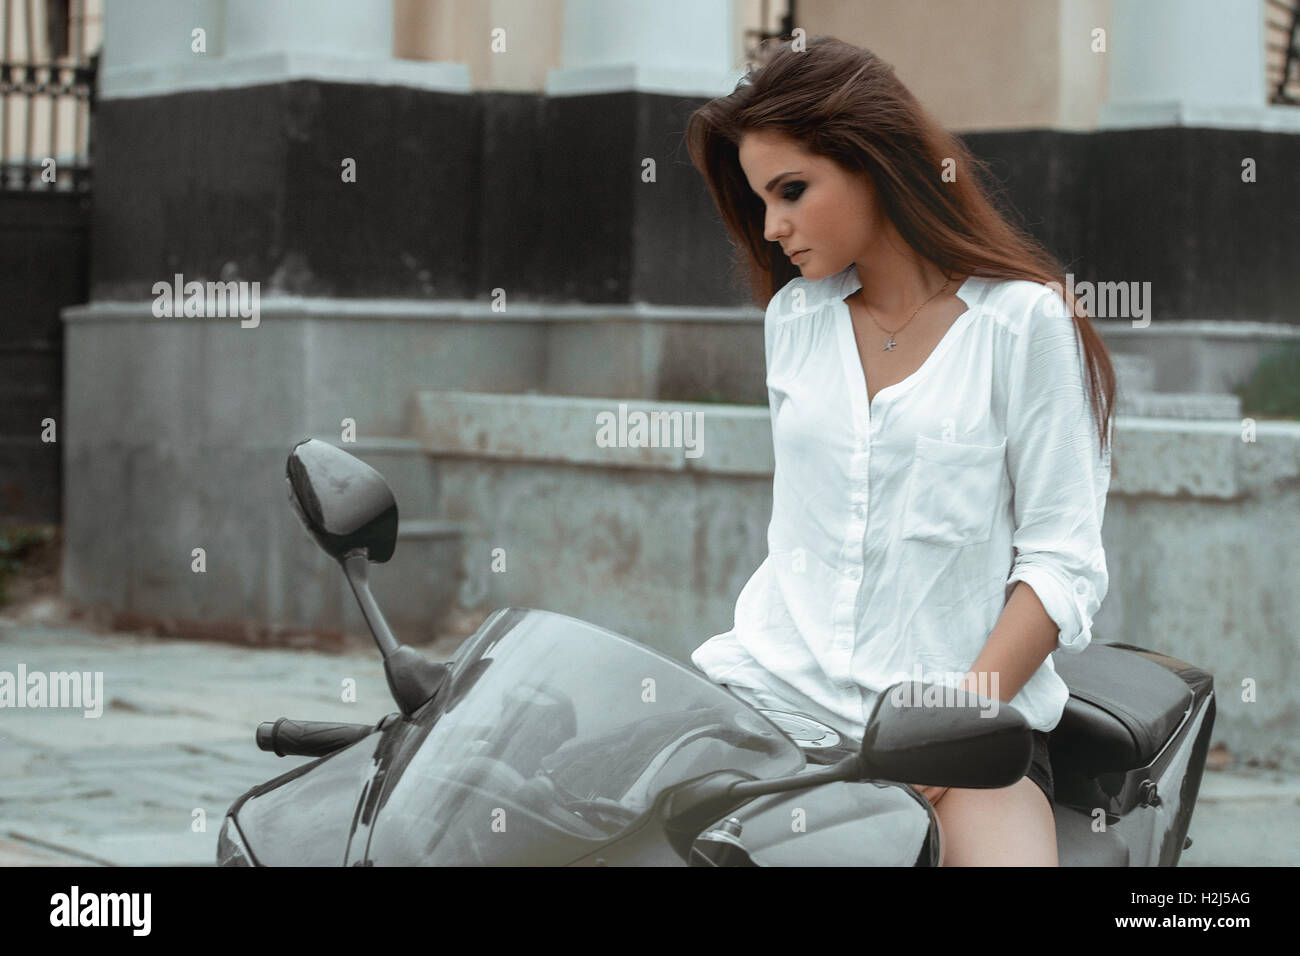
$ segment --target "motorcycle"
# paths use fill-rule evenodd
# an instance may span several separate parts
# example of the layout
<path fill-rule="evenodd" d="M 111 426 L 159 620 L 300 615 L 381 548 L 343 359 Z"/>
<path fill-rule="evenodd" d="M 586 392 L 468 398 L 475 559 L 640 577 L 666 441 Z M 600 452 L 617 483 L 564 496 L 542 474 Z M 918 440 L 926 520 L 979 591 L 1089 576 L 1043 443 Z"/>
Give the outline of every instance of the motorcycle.
<path fill-rule="evenodd" d="M 447 663 L 433 663 L 394 636 L 368 587 L 368 565 L 390 560 L 397 540 L 398 508 L 386 480 L 368 464 L 325 442 L 309 439 L 293 447 L 285 469 L 291 505 L 315 542 L 340 563 L 380 651 L 397 710 L 370 725 L 280 719 L 259 725 L 254 738 L 263 751 L 317 758 L 246 792 L 228 809 L 218 838 L 217 863 L 223 866 L 439 865 L 936 866 L 941 855 L 935 810 L 912 786 L 1007 787 L 1026 774 L 1032 754 L 1030 728 L 1016 710 L 952 688 L 938 707 L 924 685 L 904 681 L 881 694 L 858 742 L 805 714 L 754 708 L 697 671 L 631 638 L 563 614 L 512 606 L 494 611 Z M 1095 644 L 1056 663 L 1071 696 L 1050 741 L 1060 865 L 1174 866 L 1185 847 L 1216 713 L 1212 676 L 1190 664 L 1129 644 Z"/>

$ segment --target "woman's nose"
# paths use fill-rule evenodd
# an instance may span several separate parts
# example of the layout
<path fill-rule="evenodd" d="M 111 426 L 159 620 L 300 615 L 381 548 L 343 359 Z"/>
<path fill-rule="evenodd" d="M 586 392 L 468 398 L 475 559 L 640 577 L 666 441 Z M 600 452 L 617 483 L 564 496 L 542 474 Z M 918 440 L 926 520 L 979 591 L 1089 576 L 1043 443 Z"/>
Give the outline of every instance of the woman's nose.
<path fill-rule="evenodd" d="M 766 214 L 764 236 L 769 241 L 775 242 L 780 240 L 781 236 L 786 234 L 785 223 L 784 219 L 770 212 Z"/>

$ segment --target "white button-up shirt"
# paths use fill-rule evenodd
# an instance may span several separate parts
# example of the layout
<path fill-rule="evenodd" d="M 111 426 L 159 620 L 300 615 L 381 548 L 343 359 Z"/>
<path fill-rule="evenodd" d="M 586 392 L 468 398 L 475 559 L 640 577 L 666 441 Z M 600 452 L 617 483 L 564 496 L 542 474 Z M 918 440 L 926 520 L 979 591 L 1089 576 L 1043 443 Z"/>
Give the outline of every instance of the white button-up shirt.
<path fill-rule="evenodd" d="M 916 372 L 868 397 L 846 297 L 862 286 L 853 264 L 822 281 L 795 277 L 769 302 L 765 319 L 767 375 L 775 464 L 767 556 L 738 595 L 733 629 L 709 639 L 692 653 L 692 662 L 716 683 L 763 689 L 860 740 L 871 708 L 881 691 L 899 680 L 932 680 L 952 686 L 974 664 L 1017 581 L 1027 582 L 1059 630 L 1057 649 L 1080 653 L 1091 640 L 1091 621 L 1109 587 L 1100 531 L 1110 477 L 1110 453 L 1102 459 L 1072 319 L 1057 292 L 1037 282 L 970 277 L 957 292 L 967 307 Z M 1010 702 L 1036 730 L 1050 731 L 1059 720 L 1069 694 L 1049 656 Z"/>

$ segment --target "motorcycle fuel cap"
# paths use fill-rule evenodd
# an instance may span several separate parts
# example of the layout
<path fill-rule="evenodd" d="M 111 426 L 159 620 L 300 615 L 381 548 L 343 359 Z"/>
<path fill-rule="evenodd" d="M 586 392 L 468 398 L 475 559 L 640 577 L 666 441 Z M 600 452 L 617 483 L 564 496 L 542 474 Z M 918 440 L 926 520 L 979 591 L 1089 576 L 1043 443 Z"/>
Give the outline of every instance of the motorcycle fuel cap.
<path fill-rule="evenodd" d="M 841 735 L 832 728 L 806 715 L 797 713 L 758 709 L 761 713 L 801 747 L 807 749 L 825 749 L 839 746 L 841 742 Z"/>

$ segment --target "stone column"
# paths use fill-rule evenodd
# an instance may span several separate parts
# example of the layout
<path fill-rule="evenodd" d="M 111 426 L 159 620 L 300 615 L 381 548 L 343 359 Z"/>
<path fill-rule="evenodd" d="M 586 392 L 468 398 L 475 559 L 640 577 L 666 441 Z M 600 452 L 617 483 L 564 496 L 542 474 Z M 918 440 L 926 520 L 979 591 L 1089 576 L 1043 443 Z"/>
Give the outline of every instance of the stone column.
<path fill-rule="evenodd" d="M 455 580 L 456 563 L 436 518 L 427 460 L 400 436 L 405 402 L 415 388 L 505 378 L 471 360 L 504 352 L 496 325 L 464 330 L 448 321 L 412 321 L 413 303 L 468 297 L 475 261 L 463 251 L 475 227 L 479 110 L 465 65 L 394 58 L 392 0 L 143 0 L 133 2 L 106 3 L 100 102 L 95 116 L 90 302 L 65 311 L 65 414 L 58 433 L 64 457 L 64 587 L 68 598 L 128 621 L 160 623 L 175 633 L 208 635 L 281 630 L 365 630 L 343 582 L 302 539 L 284 499 L 284 460 L 294 442 L 311 435 L 339 443 L 384 469 L 403 499 L 404 571 L 376 578 L 376 593 L 405 640 L 431 629 Z M 249 314 L 233 315 L 225 298 L 184 314 L 156 308 L 158 283 L 233 289 Z M 205 555 L 203 574 L 190 565 L 197 548 Z M 202 29 L 203 49 L 194 50 L 194 31 Z"/>
<path fill-rule="evenodd" d="M 688 0 L 566 0 L 564 7 L 562 67 L 549 71 L 545 92 L 552 96 L 620 91 L 632 91 L 712 97 L 730 93 L 744 71 L 733 68 L 732 57 L 734 31 L 731 0 L 702 4 Z"/>
<path fill-rule="evenodd" d="M 1265 81 L 1265 28 L 1259 0 L 1114 0 L 1107 46 L 1110 59 L 1109 98 L 1099 109 L 1100 128 L 1183 126 L 1300 130 L 1300 109 L 1269 106 Z"/>
<path fill-rule="evenodd" d="M 239 87 L 308 79 L 364 83 L 394 83 L 421 88 L 468 92 L 469 76 L 465 64 L 400 60 L 393 58 L 393 0 L 314 0 L 309 5 L 288 0 L 197 0 L 189 5 L 169 0 L 139 0 L 129 4 L 107 4 L 104 13 L 105 42 L 101 79 L 101 98 L 167 94 L 184 90 Z M 205 50 L 195 52 L 193 30 L 203 29 Z"/>

